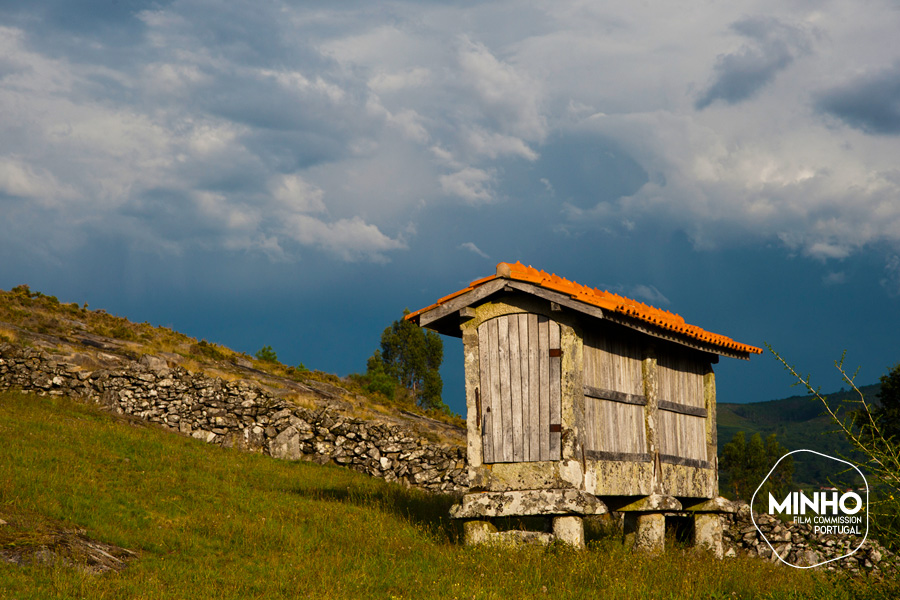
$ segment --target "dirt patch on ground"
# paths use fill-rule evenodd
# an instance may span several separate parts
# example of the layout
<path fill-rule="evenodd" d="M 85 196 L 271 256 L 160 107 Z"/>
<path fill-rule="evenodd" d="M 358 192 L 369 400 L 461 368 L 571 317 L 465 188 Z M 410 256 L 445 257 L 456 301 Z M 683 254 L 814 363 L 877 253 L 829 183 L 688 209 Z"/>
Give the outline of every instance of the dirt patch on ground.
<path fill-rule="evenodd" d="M 138 557 L 136 552 L 110 544 L 94 540 L 86 535 L 86 531 L 25 518 L 7 517 L 0 518 L 0 560 L 22 566 L 37 564 L 62 564 L 93 573 L 99 573 L 123 570 L 131 560 Z"/>

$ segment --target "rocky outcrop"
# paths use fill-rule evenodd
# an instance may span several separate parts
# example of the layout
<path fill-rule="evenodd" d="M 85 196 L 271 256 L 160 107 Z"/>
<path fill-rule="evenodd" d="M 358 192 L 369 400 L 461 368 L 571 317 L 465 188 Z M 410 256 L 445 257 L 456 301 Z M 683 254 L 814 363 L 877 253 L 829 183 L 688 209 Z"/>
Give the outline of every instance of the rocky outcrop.
<path fill-rule="evenodd" d="M 113 368 L 88 368 L 71 360 L 60 360 L 45 351 L 2 343 L 0 347 L 0 389 L 17 389 L 41 394 L 80 397 L 100 403 L 115 411 L 143 419 L 207 442 L 267 454 L 279 459 L 333 462 L 367 474 L 433 491 L 460 492 L 467 489 L 467 472 L 463 446 L 437 443 L 413 429 L 398 424 L 353 418 L 332 407 L 304 408 L 275 395 L 252 380 L 229 381 L 188 371 L 178 366 L 170 368 L 167 360 L 146 355 L 139 361 L 121 361 Z"/>
<path fill-rule="evenodd" d="M 753 518 L 777 552 L 777 556 L 759 533 L 751 517 L 751 510 L 748 504 L 742 503 L 734 513 L 723 515 L 724 523 L 723 537 L 726 549 L 725 557 L 741 554 L 760 557 L 777 563 L 779 555 L 792 564 L 799 566 L 808 566 L 839 558 L 820 567 L 828 570 L 843 569 L 853 572 L 879 573 L 885 576 L 896 577 L 900 572 L 900 557 L 890 552 L 873 539 L 866 539 L 856 552 L 847 557 L 860 543 L 860 538 L 842 536 L 814 534 L 810 525 L 782 521 L 770 515 L 753 513 Z"/>

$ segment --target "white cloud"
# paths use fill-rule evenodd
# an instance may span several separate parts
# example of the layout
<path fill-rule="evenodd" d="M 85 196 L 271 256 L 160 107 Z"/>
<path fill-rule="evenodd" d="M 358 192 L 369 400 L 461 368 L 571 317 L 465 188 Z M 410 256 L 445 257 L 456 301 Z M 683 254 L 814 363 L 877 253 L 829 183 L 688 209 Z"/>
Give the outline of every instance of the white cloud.
<path fill-rule="evenodd" d="M 484 170 L 471 167 L 467 167 L 452 174 L 440 176 L 439 180 L 442 190 L 445 194 L 459 197 L 471 204 L 494 201 L 494 195 L 491 188 L 493 178 L 492 174 Z"/>
<path fill-rule="evenodd" d="M 884 269 L 885 275 L 883 279 L 879 282 L 887 291 L 892 296 L 900 296 L 900 256 L 895 255 L 891 255 L 887 257 Z"/>
<path fill-rule="evenodd" d="M 478 127 L 469 132 L 466 138 L 467 145 L 477 154 L 493 158 L 506 155 L 518 156 L 532 162 L 538 159 L 539 155 L 526 144 L 522 139 L 493 132 L 489 132 Z"/>
<path fill-rule="evenodd" d="M 820 260 L 840 259 L 878 240 L 900 241 L 900 204 L 888 200 L 900 196 L 900 178 L 887 156 L 864 157 L 846 152 L 846 136 L 807 121 L 791 136 L 779 135 L 780 122 L 768 123 L 751 132 L 725 126 L 713 127 L 701 117 L 658 112 L 623 116 L 606 116 L 587 119 L 585 126 L 618 142 L 648 173 L 649 181 L 631 196 L 612 202 L 602 202 L 589 211 L 572 210 L 572 220 L 612 226 L 627 220 L 639 228 L 642 223 L 654 223 L 663 227 L 687 231 L 697 247 L 709 248 L 757 239 L 778 239 L 788 247 Z M 757 109 L 745 108 L 741 110 L 752 120 Z"/>
<path fill-rule="evenodd" d="M 281 70 L 263 69 L 259 72 L 262 76 L 273 79 L 282 86 L 290 90 L 305 94 L 310 93 L 324 95 L 333 103 L 339 103 L 345 98 L 345 92 L 339 86 L 326 81 L 320 76 L 316 76 L 314 80 L 310 80 L 300 72 L 295 70 Z"/>
<path fill-rule="evenodd" d="M 35 172 L 31 166 L 14 160 L 0 160 L 0 194 L 16 197 L 36 200 L 43 205 L 52 205 L 57 198 L 72 194 L 69 191 L 62 189 L 51 174 Z"/>
<path fill-rule="evenodd" d="M 653 305 L 659 306 L 671 304 L 670 300 L 653 285 L 639 284 L 629 286 L 619 286 L 625 296 L 646 301 Z"/>
<path fill-rule="evenodd" d="M 406 139 L 424 144 L 428 142 L 430 137 L 428 131 L 423 123 L 424 119 L 414 110 L 407 108 L 401 109 L 395 114 L 391 113 L 381 104 L 380 99 L 376 96 L 372 95 L 367 99 L 366 108 L 369 113 L 382 118 L 391 126 L 400 132 Z"/>
<path fill-rule="evenodd" d="M 429 84 L 431 80 L 431 73 L 428 68 L 420 67 L 414 67 L 400 71 L 389 72 L 379 71 L 368 80 L 368 86 L 375 92 L 379 94 L 392 93 L 406 90 L 410 88 L 418 88 Z"/>
<path fill-rule="evenodd" d="M 270 186 L 273 196 L 286 211 L 299 213 L 324 212 L 326 207 L 323 201 L 324 193 L 321 189 L 308 183 L 301 177 L 295 174 L 276 176 Z"/>
<path fill-rule="evenodd" d="M 472 252 L 483 258 L 487 259 L 490 257 L 480 249 L 472 242 L 464 242 L 458 248 Z"/>
<path fill-rule="evenodd" d="M 540 82 L 509 63 L 498 60 L 484 44 L 472 41 L 463 35 L 460 42 L 459 63 L 464 84 L 477 95 L 482 113 L 499 126 L 501 131 L 527 139 L 541 141 L 547 133 L 546 120 L 540 108 L 542 90 Z"/>
<path fill-rule="evenodd" d="M 305 214 L 293 214 L 285 217 L 283 232 L 293 240 L 303 245 L 320 247 L 337 255 L 346 260 L 356 260 L 365 259 L 381 262 L 387 260 L 386 252 L 407 248 L 405 242 L 385 236 L 376 226 L 366 223 L 360 218 L 343 219 L 328 223 Z"/>

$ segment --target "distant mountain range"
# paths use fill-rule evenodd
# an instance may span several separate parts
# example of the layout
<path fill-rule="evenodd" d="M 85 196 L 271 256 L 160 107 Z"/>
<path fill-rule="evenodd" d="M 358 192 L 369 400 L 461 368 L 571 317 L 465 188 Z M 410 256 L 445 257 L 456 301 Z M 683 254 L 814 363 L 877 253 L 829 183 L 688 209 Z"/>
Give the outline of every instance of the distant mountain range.
<path fill-rule="evenodd" d="M 774 432 L 779 443 L 790 451 L 802 449 L 814 450 L 839 458 L 851 455 L 851 446 L 837 428 L 821 403 L 810 394 L 763 402 L 743 404 L 717 403 L 718 448 L 720 457 L 724 446 L 740 431 L 744 431 L 748 440 L 755 433 L 759 433 L 764 439 Z M 833 461 L 823 458 L 814 460 L 806 459 L 795 468 L 794 481 L 799 484 L 817 485 L 831 480 L 839 484 Z M 859 406 L 853 402 L 859 398 L 855 392 L 843 390 L 826 395 L 831 406 L 842 408 L 842 414 Z M 877 405 L 876 395 L 880 388 L 880 383 L 860 387 L 868 402 Z"/>

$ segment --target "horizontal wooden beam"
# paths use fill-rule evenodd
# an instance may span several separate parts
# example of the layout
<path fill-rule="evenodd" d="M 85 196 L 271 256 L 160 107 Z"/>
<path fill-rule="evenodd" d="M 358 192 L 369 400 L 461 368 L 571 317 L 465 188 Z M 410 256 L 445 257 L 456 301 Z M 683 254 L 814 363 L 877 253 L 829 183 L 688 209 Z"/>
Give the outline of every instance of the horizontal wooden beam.
<path fill-rule="evenodd" d="M 636 405 L 647 405 L 647 398 L 644 396 L 605 389 L 587 385 L 583 385 L 583 391 L 584 395 L 593 398 L 621 403 Z"/>
<path fill-rule="evenodd" d="M 658 403 L 658 407 L 660 410 L 664 410 L 681 414 L 706 418 L 708 414 L 706 409 L 702 407 L 698 407 L 669 401 L 659 400 Z"/>
<path fill-rule="evenodd" d="M 591 450 L 585 450 L 585 456 L 587 459 L 594 460 L 629 462 L 650 462 L 652 457 L 650 453 L 636 453 L 614 452 Z"/>
<path fill-rule="evenodd" d="M 659 457 L 660 462 L 675 465 L 706 469 L 710 469 L 712 464 L 708 461 L 670 455 L 660 454 Z"/>

